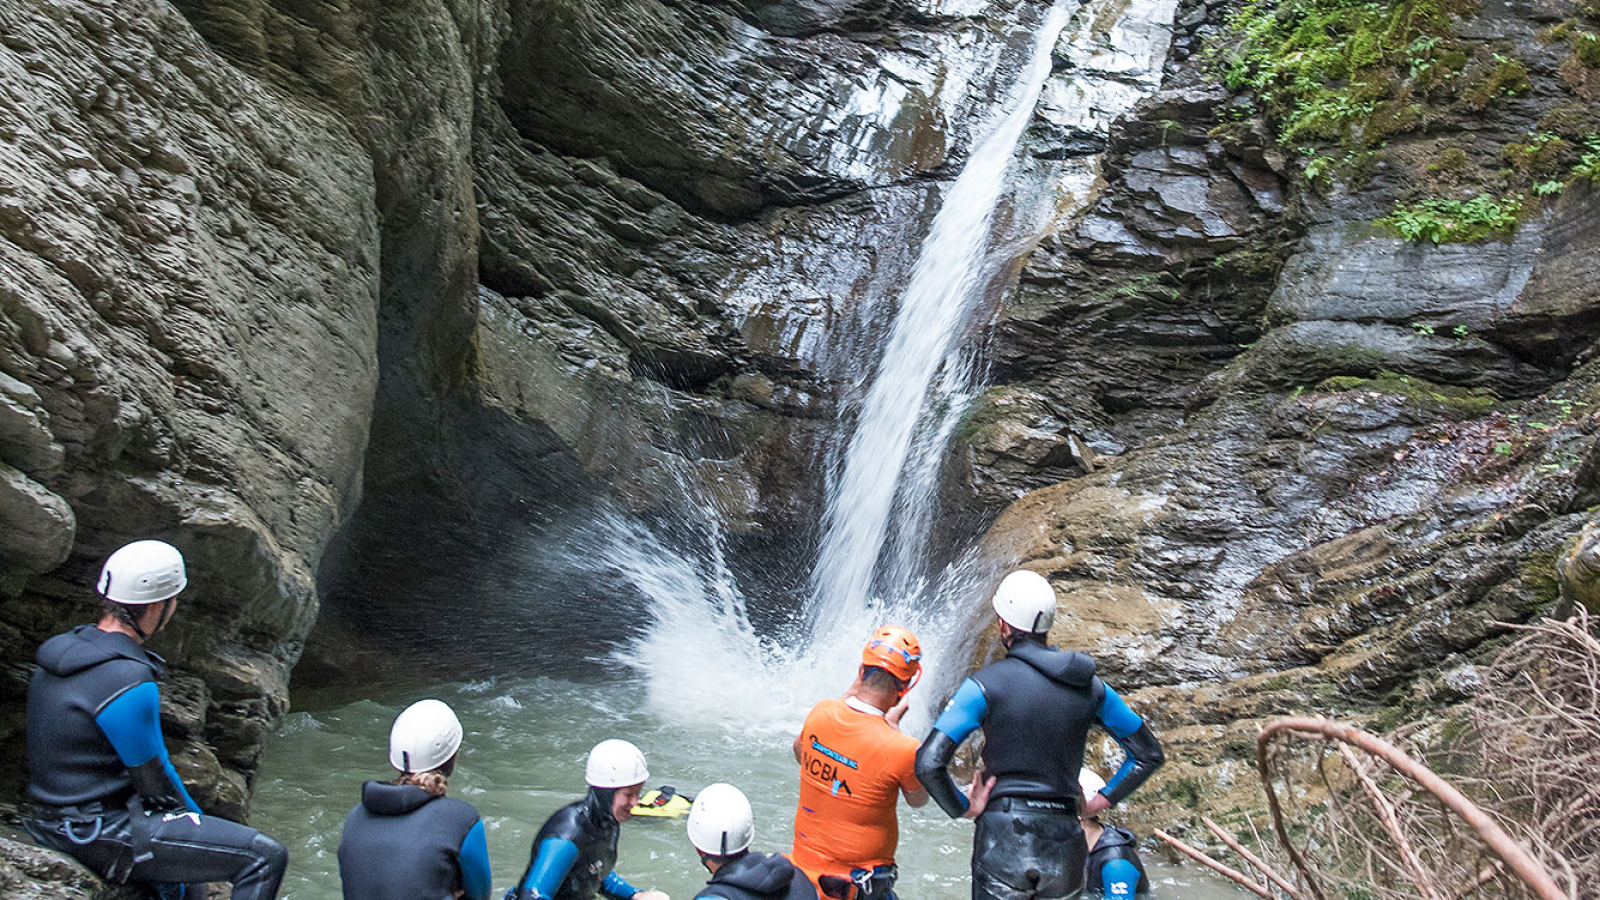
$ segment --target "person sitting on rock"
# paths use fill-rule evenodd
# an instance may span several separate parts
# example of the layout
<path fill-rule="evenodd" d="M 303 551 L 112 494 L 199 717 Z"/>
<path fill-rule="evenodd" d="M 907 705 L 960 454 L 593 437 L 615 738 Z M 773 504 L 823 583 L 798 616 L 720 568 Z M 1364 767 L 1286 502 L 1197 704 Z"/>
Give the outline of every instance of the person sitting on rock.
<path fill-rule="evenodd" d="M 696 900 L 816 900 L 817 893 L 807 876 L 780 854 L 752 853 L 749 849 L 754 837 L 753 814 L 748 800 L 742 791 L 730 784 L 715 783 L 698 793 L 689 813 L 687 827 L 689 839 L 712 877 L 696 896 Z"/>
<path fill-rule="evenodd" d="M 1107 900 L 1132 897 L 1148 892 L 1150 887 L 1142 861 L 1137 852 L 1135 835 L 1127 829 L 1102 824 L 1097 816 L 1080 816 L 1088 852 L 1086 870 L 1085 896 Z M 1106 788 L 1105 780 L 1091 769 L 1082 768 L 1078 777 L 1086 809 L 1091 798 Z"/>
<path fill-rule="evenodd" d="M 170 622 L 187 582 L 185 561 L 177 548 L 157 540 L 141 540 L 122 547 L 108 558 L 99 576 L 98 591 L 104 600 L 100 621 L 54 637 L 41 644 L 28 693 L 26 721 L 31 811 L 24 825 L 39 844 L 66 853 L 112 883 L 145 884 L 165 896 L 182 895 L 182 885 L 224 881 L 232 883 L 234 900 L 274 900 L 288 860 L 283 846 L 253 828 L 202 813 L 171 765 L 161 731 L 159 681 L 165 674 L 165 661 L 142 645 Z"/>
<path fill-rule="evenodd" d="M 434 698 L 413 703 L 397 717 L 390 732 L 389 759 L 401 776 L 392 782 L 368 781 L 362 787 L 361 800 L 348 815 L 337 854 L 344 900 L 439 900 L 452 897 L 468 900 L 488 900 L 492 887 L 484 826 L 477 810 L 469 803 L 445 796 L 463 736 L 462 725 L 450 706 Z"/>
<path fill-rule="evenodd" d="M 507 893 L 505 900 L 591 900 L 601 893 L 613 900 L 670 900 L 663 891 L 637 889 L 614 872 L 621 823 L 628 820 L 649 776 L 643 754 L 631 742 L 611 738 L 594 746 L 587 759 L 585 775 L 589 788 L 586 797 L 559 809 L 549 817 L 534 839 L 529 866 L 516 887 Z"/>

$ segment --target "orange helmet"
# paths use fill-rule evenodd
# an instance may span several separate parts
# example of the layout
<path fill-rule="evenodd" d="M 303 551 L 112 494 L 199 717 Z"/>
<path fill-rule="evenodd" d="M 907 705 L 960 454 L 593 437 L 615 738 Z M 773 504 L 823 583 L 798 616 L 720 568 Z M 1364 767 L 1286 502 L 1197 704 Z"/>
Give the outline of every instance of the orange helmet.
<path fill-rule="evenodd" d="M 876 666 L 889 672 L 902 681 L 913 681 L 920 673 L 921 648 L 917 638 L 907 629 L 896 626 L 884 626 L 877 631 L 862 652 L 862 664 L 869 666 Z"/>

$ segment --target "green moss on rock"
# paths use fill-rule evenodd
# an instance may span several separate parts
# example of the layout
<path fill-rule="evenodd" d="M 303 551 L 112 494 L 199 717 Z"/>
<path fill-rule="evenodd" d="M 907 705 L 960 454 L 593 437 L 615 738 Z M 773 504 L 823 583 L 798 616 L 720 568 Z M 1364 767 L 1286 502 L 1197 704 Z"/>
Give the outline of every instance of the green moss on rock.
<path fill-rule="evenodd" d="M 1458 420 L 1480 418 L 1494 408 L 1498 401 L 1494 395 L 1482 389 L 1469 389 L 1439 385 L 1424 379 L 1388 372 L 1380 372 L 1376 377 L 1342 376 L 1331 377 L 1318 384 L 1314 390 L 1323 393 L 1340 393 L 1354 391 L 1365 391 L 1403 398 L 1407 404 L 1426 410 L 1437 417 Z"/>

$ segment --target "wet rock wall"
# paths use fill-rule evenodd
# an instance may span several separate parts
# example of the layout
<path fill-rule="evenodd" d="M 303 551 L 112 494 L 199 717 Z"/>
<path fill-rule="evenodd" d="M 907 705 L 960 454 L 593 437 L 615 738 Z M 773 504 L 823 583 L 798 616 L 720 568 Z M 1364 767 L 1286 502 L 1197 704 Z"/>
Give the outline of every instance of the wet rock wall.
<path fill-rule="evenodd" d="M 1525 61 L 1528 81 L 1481 103 L 1444 92 L 1408 126 L 1352 155 L 1360 164 L 1320 178 L 1250 93 L 1223 88 L 1208 48 L 1227 48 L 1226 9 L 1185 4 L 1164 90 L 1118 124 L 1095 205 L 1039 245 L 994 326 L 994 384 L 962 432 L 969 490 L 1009 506 L 984 540 L 997 559 L 1018 559 L 1050 577 L 1062 602 L 1054 639 L 1090 652 L 1164 737 L 1170 763 L 1126 815 L 1163 828 L 1203 813 L 1226 818 L 1262 808 L 1253 770 L 1254 733 L 1267 718 L 1292 713 L 1346 716 L 1382 730 L 1437 722 L 1474 689 L 1474 669 L 1502 645 L 1503 623 L 1560 613 L 1588 595 L 1583 560 L 1592 543 L 1600 433 L 1596 362 L 1600 293 L 1574 275 L 1600 262 L 1594 223 L 1600 196 L 1584 178 L 1526 210 L 1514 233 L 1469 243 L 1406 242 L 1374 220 L 1421 195 L 1452 190 L 1513 197 L 1520 173 L 1503 166 L 1554 114 L 1582 102 L 1583 82 L 1544 29 L 1553 21 L 1588 22 L 1581 10 L 1509 5 L 1462 12 L 1451 25 L 1456 39 Z M 1440 183 L 1440 147 L 1466 147 L 1478 177 Z M 1341 153 L 1326 140 L 1314 152 Z"/>

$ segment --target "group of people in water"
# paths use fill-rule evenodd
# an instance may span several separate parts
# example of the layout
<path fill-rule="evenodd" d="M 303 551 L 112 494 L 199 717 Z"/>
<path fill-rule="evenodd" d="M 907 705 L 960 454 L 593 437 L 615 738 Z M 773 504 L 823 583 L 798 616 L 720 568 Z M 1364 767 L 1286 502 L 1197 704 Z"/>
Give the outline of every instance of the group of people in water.
<path fill-rule="evenodd" d="M 1005 655 L 964 680 L 921 743 L 898 730 L 909 692 L 921 676 L 921 645 L 907 629 L 886 625 L 866 644 L 855 681 L 841 698 L 821 700 L 810 712 L 792 746 L 801 781 L 789 854 L 753 852 L 754 821 L 747 797 L 734 785 L 715 783 L 697 792 L 687 813 L 687 837 L 711 877 L 696 900 L 896 900 L 899 799 L 919 808 L 931 798 L 948 816 L 976 819 L 971 867 L 973 900 L 1051 900 L 1081 896 L 1130 897 L 1149 888 L 1131 833 L 1099 822 L 1099 814 L 1127 797 L 1164 762 L 1161 746 L 1144 722 L 1096 673 L 1091 657 L 1046 643 L 1057 603 L 1051 585 L 1037 573 L 1020 569 L 1004 577 L 991 599 Z M 159 685 L 165 663 L 142 645 L 170 621 L 188 578 L 180 551 L 165 542 L 144 539 L 112 553 L 100 574 L 101 618 L 41 644 L 28 696 L 29 832 L 40 844 L 67 853 L 109 881 L 144 886 L 162 900 L 182 900 L 190 885 L 229 881 L 234 900 L 274 900 L 288 860 L 283 846 L 255 829 L 201 812 L 170 763 L 161 733 Z M 402 711 L 391 728 L 389 758 L 397 778 L 366 783 L 345 824 L 337 856 L 345 900 L 489 900 L 493 885 L 483 821 L 471 804 L 446 796 L 464 728 L 447 703 L 425 698 Z M 528 866 L 504 900 L 669 900 L 663 892 L 637 889 L 615 871 L 620 825 L 632 817 L 650 775 L 643 752 L 625 740 L 609 739 L 592 748 L 584 768 L 588 794 L 551 815 L 533 841 Z M 1097 721 L 1122 746 L 1127 759 L 1108 782 L 1083 765 L 1088 730 Z M 948 771 L 958 747 L 980 728 L 985 734 L 980 766 L 965 792 Z"/>

